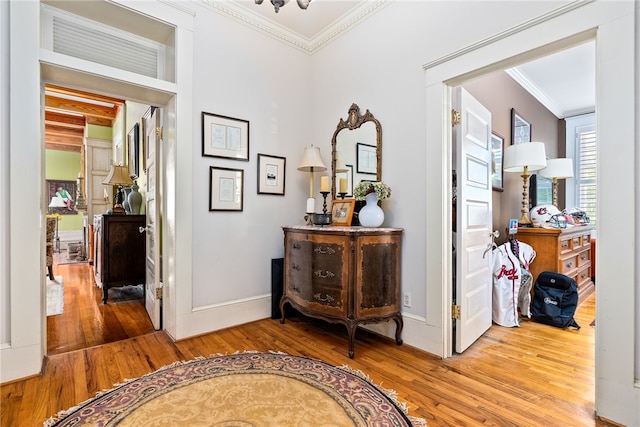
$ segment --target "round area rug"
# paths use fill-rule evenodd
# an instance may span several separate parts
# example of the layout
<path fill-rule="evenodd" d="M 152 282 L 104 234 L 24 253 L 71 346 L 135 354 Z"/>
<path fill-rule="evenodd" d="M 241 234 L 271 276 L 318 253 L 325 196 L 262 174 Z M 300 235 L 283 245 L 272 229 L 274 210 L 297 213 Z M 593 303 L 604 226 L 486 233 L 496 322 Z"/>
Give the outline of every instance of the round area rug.
<path fill-rule="evenodd" d="M 147 426 L 164 425 L 240 427 L 259 426 L 399 426 L 426 425 L 424 420 L 406 416 L 407 406 L 399 403 L 393 392 L 381 390 L 372 384 L 363 373 L 344 367 L 338 368 L 317 360 L 277 353 L 243 353 L 198 359 L 186 362 L 178 362 L 134 380 L 130 381 L 47 420 L 45 426 L 111 425 L 128 426 Z"/>

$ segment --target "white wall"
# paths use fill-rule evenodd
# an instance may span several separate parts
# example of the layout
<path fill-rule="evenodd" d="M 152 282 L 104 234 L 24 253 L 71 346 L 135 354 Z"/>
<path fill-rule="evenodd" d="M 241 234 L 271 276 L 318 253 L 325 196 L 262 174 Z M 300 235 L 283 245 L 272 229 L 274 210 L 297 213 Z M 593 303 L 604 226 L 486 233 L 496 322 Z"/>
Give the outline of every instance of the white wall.
<path fill-rule="evenodd" d="M 9 99 L 8 95 L 9 89 L 9 2 L 0 2 L 0 142 L 0 192 L 8 195 L 9 187 Z M 7 203 L 3 203 L 0 207 L 0 334 L 0 349 L 10 344 L 10 306 L 8 257 L 9 251 L 9 242 L 7 238 L 9 229 L 9 207 Z"/>

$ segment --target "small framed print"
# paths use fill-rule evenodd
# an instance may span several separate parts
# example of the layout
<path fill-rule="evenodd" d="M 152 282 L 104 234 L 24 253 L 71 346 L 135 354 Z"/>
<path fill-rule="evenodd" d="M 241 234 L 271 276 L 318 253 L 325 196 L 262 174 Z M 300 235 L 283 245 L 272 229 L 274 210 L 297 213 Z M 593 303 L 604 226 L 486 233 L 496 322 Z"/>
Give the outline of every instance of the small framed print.
<path fill-rule="evenodd" d="M 218 157 L 244 161 L 249 161 L 249 121 L 230 117 L 222 116 L 206 112 L 202 112 L 202 156 Z"/>
<path fill-rule="evenodd" d="M 210 167 L 209 207 L 209 211 L 243 211 L 243 170 L 217 167 Z"/>
<path fill-rule="evenodd" d="M 357 173 L 372 174 L 376 175 L 377 171 L 377 163 L 376 148 L 375 146 L 362 143 L 358 142 L 356 146 L 357 151 L 356 162 Z"/>
<path fill-rule="evenodd" d="M 340 199 L 332 201 L 331 209 L 332 217 L 332 225 L 337 226 L 350 226 L 352 221 L 353 214 L 355 205 L 355 199 Z"/>
<path fill-rule="evenodd" d="M 257 172 L 258 180 L 257 193 L 260 194 L 285 195 L 285 190 L 286 157 L 284 157 L 262 154 L 258 153 L 258 167 Z"/>
<path fill-rule="evenodd" d="M 127 137 L 128 153 L 128 166 L 129 174 L 132 179 L 138 179 L 140 172 L 140 151 L 139 128 L 139 123 L 136 123 L 128 133 Z"/>
<path fill-rule="evenodd" d="M 531 124 L 526 120 L 512 107 L 511 113 L 512 131 L 512 138 L 511 145 L 528 142 L 531 142 Z"/>
<path fill-rule="evenodd" d="M 504 138 L 500 135 L 492 131 L 491 138 L 491 170 L 492 190 L 502 192 L 503 190 L 503 167 L 504 145 Z"/>

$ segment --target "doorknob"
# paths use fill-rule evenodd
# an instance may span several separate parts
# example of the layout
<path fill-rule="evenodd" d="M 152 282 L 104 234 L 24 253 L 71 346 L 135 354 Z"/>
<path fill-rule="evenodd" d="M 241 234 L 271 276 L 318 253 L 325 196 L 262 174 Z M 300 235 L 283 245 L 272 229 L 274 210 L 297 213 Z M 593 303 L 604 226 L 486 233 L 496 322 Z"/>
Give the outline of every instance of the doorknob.
<path fill-rule="evenodd" d="M 148 230 L 148 226 L 144 227 L 143 226 L 139 226 L 138 231 L 139 229 L 139 233 L 141 233 L 141 234 Z"/>

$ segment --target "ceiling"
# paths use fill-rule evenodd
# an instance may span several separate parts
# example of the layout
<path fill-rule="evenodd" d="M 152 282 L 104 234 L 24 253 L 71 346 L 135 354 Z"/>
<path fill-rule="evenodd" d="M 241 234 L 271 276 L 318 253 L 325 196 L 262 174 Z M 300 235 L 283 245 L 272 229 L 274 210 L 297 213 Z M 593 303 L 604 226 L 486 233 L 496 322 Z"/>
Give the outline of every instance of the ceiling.
<path fill-rule="evenodd" d="M 118 111 L 124 104 L 124 100 L 114 98 L 48 84 L 45 84 L 45 145 L 47 149 L 74 152 L 80 152 L 83 144 L 84 130 L 87 124 L 92 124 L 111 127 Z"/>
<path fill-rule="evenodd" d="M 260 6 L 253 0 L 232 0 L 228 2 L 212 2 L 201 0 L 217 8 L 229 6 L 232 10 L 225 9 L 221 12 L 236 16 L 240 14 L 244 22 L 257 28 L 269 27 L 268 34 L 289 42 L 311 53 L 339 35 L 345 32 L 390 2 L 386 0 L 374 2 L 366 0 L 311 0 L 307 10 L 300 9 L 294 0 L 290 0 L 276 13 L 270 0 L 264 0 Z M 590 42 L 505 70 L 509 75 L 559 118 L 563 118 L 595 111 L 595 42 Z M 118 111 L 125 104 L 123 100 L 46 84 L 45 93 L 45 140 L 47 148 L 80 153 L 85 124 L 111 125 Z"/>
<path fill-rule="evenodd" d="M 589 42 L 539 59 L 508 70 L 508 74 L 559 118 L 563 118 L 595 111 L 595 42 Z M 338 27 L 349 27 L 358 23 L 352 17 L 361 15 L 366 17 L 370 16 L 372 2 L 365 0 L 311 0 L 307 10 L 303 10 L 292 0 L 279 9 L 278 14 L 269 0 L 264 0 L 261 5 L 257 5 L 254 0 L 234 0 L 230 2 L 239 5 L 239 11 L 247 18 L 264 20 L 275 29 L 290 32 L 293 37 L 301 38 L 310 42 L 312 46 L 311 51 L 322 43 L 314 44 L 313 41 L 327 39 L 327 33 L 336 32 Z"/>

